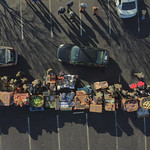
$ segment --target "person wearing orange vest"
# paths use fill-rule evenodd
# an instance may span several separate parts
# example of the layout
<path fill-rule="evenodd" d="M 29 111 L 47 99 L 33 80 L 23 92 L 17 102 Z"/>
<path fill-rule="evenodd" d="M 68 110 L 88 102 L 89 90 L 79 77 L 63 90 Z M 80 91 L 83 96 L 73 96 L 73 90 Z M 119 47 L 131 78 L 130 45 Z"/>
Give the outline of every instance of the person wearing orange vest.
<path fill-rule="evenodd" d="M 93 15 L 98 16 L 99 16 L 98 13 L 99 8 L 95 6 L 93 6 Z"/>

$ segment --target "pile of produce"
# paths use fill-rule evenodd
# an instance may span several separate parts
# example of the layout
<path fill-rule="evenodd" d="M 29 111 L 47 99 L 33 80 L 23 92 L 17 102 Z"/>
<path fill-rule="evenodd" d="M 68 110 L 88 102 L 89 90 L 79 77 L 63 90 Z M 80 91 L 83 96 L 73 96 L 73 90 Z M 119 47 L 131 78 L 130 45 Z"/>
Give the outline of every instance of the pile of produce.
<path fill-rule="evenodd" d="M 43 96 L 39 95 L 34 95 L 36 96 L 31 96 L 30 101 L 31 106 L 34 107 L 42 107 L 44 105 L 44 101 Z"/>

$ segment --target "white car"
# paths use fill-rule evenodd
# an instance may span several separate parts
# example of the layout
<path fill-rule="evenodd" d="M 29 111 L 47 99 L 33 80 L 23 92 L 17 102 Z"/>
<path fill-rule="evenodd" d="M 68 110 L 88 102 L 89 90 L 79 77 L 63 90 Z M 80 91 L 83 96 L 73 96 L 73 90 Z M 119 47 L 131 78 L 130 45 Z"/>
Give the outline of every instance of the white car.
<path fill-rule="evenodd" d="M 4 67 L 16 65 L 18 61 L 18 54 L 17 50 L 13 49 L 15 48 L 9 47 L 0 46 L 0 67 Z"/>
<path fill-rule="evenodd" d="M 138 10 L 137 4 L 137 0 L 115 0 L 116 4 L 117 14 L 118 14 L 120 18 L 129 18 L 134 17 L 137 13 L 137 8 Z"/>

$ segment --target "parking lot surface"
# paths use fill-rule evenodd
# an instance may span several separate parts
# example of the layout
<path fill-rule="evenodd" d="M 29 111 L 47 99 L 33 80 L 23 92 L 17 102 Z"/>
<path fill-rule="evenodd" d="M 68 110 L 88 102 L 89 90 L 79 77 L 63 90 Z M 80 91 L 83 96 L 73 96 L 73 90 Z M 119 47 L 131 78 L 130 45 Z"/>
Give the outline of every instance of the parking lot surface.
<path fill-rule="evenodd" d="M 114 0 L 75 0 L 72 9 L 76 15 L 76 22 L 71 23 L 66 12 L 62 17 L 58 15 L 57 11 L 60 6 L 66 7 L 67 0 L 39 0 L 37 4 L 32 3 L 28 6 L 25 0 L 4 0 L 0 2 L 0 13 L 1 17 L 0 26 L 0 45 L 14 47 L 18 50 L 19 56 L 19 61 L 17 66 L 5 68 L 0 68 L 0 76 L 7 75 L 14 77 L 17 72 L 21 71 L 25 72 L 28 78 L 33 79 L 37 78 L 42 79 L 47 69 L 52 68 L 58 74 L 61 69 L 72 74 L 78 74 L 81 80 L 86 84 L 91 84 L 96 81 L 100 81 L 107 80 L 109 84 L 120 82 L 123 84 L 123 87 L 127 87 L 129 83 L 136 82 L 136 80 L 132 75 L 133 72 L 143 72 L 145 76 L 145 82 L 150 83 L 149 73 L 150 75 L 150 56 L 149 52 L 150 48 L 150 20 L 149 16 L 150 12 L 150 0 L 139 1 L 138 13 L 135 17 L 128 19 L 120 19 L 116 12 Z M 131 149 L 148 150 L 150 147 L 150 118 L 138 119 L 135 113 L 127 113 L 121 110 L 114 112 L 104 112 L 100 114 L 91 113 L 75 114 L 71 112 L 56 112 L 48 110 L 44 112 L 37 112 L 31 113 L 25 108 L 16 108 L 0 108 L 0 150 L 46 150 L 50 149 L 55 150 L 77 149 L 86 150 L 124 150 Z M 64 43 L 73 43 L 79 45 L 93 46 L 103 48 L 109 50 L 110 56 L 110 64 L 107 70 L 103 71 L 101 69 L 79 66 L 63 65 L 56 59 L 56 54 L 58 46 Z M 79 5 L 81 2 L 86 3 L 87 7 L 85 15 L 79 13 Z M 99 6 L 99 17 L 93 16 L 92 11 L 92 6 Z M 147 9 L 146 20 L 141 20 L 141 9 Z"/>

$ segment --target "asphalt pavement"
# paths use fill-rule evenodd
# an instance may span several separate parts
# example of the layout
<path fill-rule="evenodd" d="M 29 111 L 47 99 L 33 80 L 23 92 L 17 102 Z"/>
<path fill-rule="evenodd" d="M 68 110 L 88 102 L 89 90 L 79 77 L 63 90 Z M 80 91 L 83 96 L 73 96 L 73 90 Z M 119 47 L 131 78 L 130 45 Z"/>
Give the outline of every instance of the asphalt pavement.
<path fill-rule="evenodd" d="M 137 16 L 130 19 L 120 19 L 116 12 L 114 0 L 76 0 L 72 8 L 76 15 L 76 20 L 73 24 L 68 18 L 67 13 L 62 17 L 57 14 L 57 11 L 60 6 L 66 7 L 67 0 L 50 0 L 40 1 L 36 4 L 27 5 L 25 0 L 4 0 L 0 2 L 0 13 L 1 17 L 0 26 L 0 45 L 12 46 L 18 50 L 19 56 L 19 61 L 17 66 L 5 68 L 0 68 L 0 76 L 7 75 L 14 77 L 16 73 L 20 70 L 26 73 L 27 77 L 32 80 L 36 78 L 42 79 L 47 69 L 52 68 L 57 74 L 61 69 L 72 74 L 78 74 L 83 83 L 87 84 L 91 84 L 96 81 L 107 80 L 110 84 L 120 82 L 126 87 L 130 83 L 138 81 L 132 75 L 133 72 L 143 72 L 145 75 L 145 80 L 148 84 L 150 81 L 149 75 L 150 71 L 149 61 L 150 57 L 149 51 L 150 47 L 150 20 L 149 16 L 150 10 L 150 1 L 147 0 L 139 2 L 139 10 Z M 25 108 L 0 108 L 0 150 L 46 150 L 50 149 L 59 150 L 77 149 L 86 150 L 125 150 L 129 149 L 138 150 L 148 150 L 150 147 L 150 117 L 143 119 L 138 119 L 135 113 L 127 113 L 121 110 L 114 112 L 104 112 L 101 114 L 92 113 L 74 114 L 71 112 L 57 112 L 48 110 L 44 112 L 37 112 L 31 113 Z M 56 54 L 58 46 L 63 43 L 72 43 L 80 45 L 87 45 L 104 48 L 110 51 L 110 64 L 107 70 L 103 71 L 97 68 L 79 66 L 63 65 L 57 61 Z M 87 5 L 87 13 L 83 14 L 79 14 L 79 4 L 84 1 Z M 92 16 L 92 6 L 99 6 L 99 11 L 100 17 Z M 147 9 L 146 20 L 141 20 L 141 9 Z"/>

